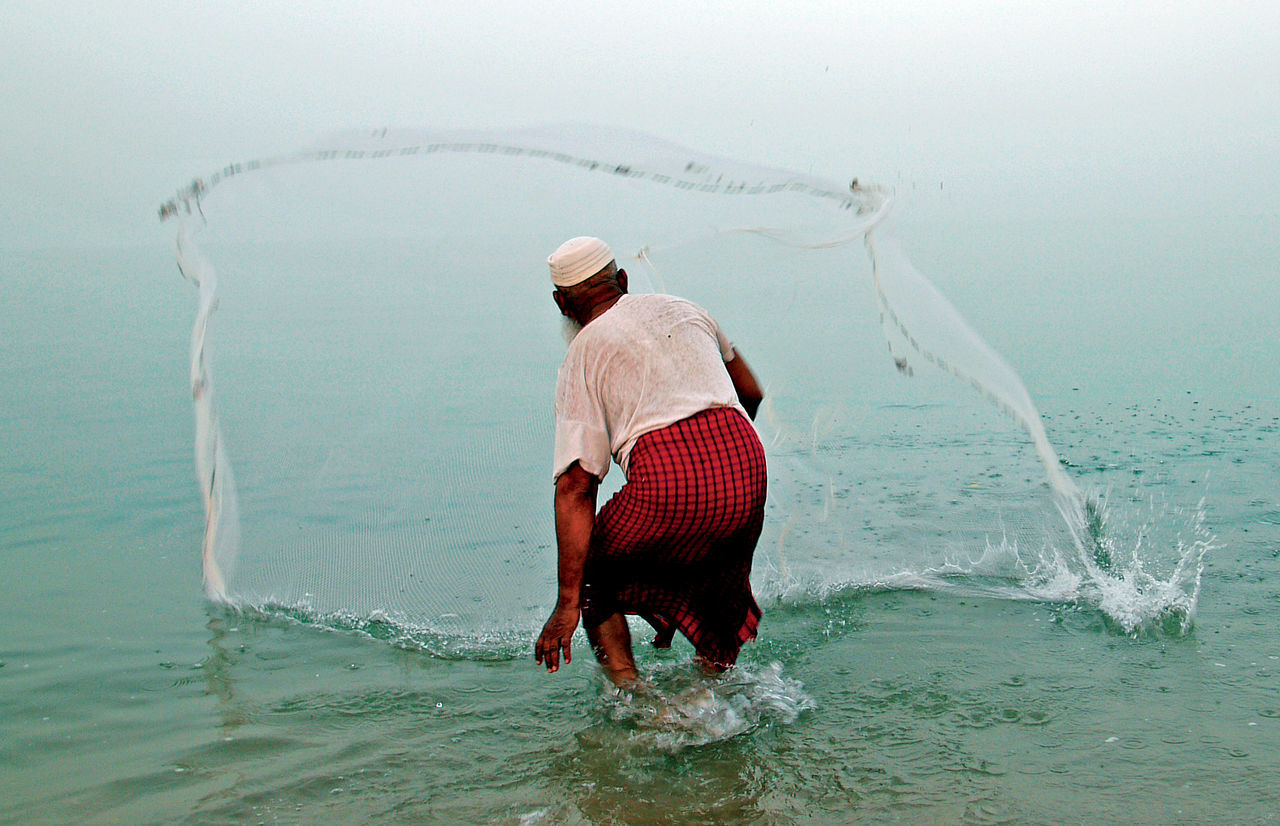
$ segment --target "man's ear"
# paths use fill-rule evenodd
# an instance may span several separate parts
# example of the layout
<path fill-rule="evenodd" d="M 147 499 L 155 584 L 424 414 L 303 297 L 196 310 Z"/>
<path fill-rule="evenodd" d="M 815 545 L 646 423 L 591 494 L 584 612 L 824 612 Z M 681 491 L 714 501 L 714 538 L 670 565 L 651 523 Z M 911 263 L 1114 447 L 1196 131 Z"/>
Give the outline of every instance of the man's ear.
<path fill-rule="evenodd" d="M 628 281 L 628 277 L 625 269 L 619 269 L 617 272 L 617 283 L 622 293 L 627 293 Z"/>
<path fill-rule="evenodd" d="M 552 296 L 554 301 L 563 316 L 570 316 L 565 300 L 565 296 L 564 296 L 559 289 L 553 290 Z"/>

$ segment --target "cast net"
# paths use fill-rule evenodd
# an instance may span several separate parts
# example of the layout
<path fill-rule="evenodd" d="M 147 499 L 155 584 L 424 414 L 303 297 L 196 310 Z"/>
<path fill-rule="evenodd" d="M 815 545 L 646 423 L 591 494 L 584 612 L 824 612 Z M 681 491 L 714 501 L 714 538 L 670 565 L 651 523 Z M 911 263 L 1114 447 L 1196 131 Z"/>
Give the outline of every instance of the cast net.
<path fill-rule="evenodd" d="M 312 150 L 228 167 L 190 185 L 160 209 L 177 221 L 180 270 L 199 287 L 200 303 L 191 344 L 198 470 L 205 501 L 204 582 L 211 600 L 384 634 L 439 650 L 468 651 L 526 645 L 555 600 L 555 555 L 550 474 L 555 376 L 564 348 L 544 259 L 565 238 L 589 233 L 610 242 L 635 291 L 671 292 L 706 306 L 748 358 L 768 395 L 757 421 L 770 462 L 770 501 L 752 580 L 761 602 L 815 599 L 849 587 L 944 587 L 959 580 L 1019 596 L 1078 596 L 1080 583 L 1101 579 L 1086 501 L 1064 471 L 1019 376 L 912 266 L 884 224 L 893 201 L 887 191 L 726 160 L 629 132 L 576 127 L 502 132 L 381 131 L 334 136 Z M 1193 609 L 1199 571 L 1159 608 Z M 616 468 L 602 488 L 601 501 L 622 482 Z"/>

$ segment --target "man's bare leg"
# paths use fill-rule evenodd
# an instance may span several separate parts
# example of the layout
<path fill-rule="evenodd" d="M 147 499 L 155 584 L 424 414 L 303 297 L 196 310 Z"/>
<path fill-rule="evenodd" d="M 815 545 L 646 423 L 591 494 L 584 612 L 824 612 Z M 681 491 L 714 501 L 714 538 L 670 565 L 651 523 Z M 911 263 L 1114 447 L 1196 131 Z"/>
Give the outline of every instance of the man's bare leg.
<path fill-rule="evenodd" d="M 616 612 L 597 626 L 586 630 L 589 641 L 604 672 L 615 686 L 626 687 L 634 683 L 638 675 L 632 650 L 631 637 L 625 615 Z"/>

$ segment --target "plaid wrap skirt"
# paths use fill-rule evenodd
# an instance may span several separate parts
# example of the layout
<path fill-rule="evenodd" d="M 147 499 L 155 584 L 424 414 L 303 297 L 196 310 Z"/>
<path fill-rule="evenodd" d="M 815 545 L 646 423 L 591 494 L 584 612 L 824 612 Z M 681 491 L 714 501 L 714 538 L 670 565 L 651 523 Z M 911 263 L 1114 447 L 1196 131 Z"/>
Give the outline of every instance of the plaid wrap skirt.
<path fill-rule="evenodd" d="M 749 577 L 754 549 L 762 529 L 766 491 L 766 468 L 763 448 L 751 423 L 739 411 L 719 406 L 640 437 L 630 454 L 627 483 L 601 508 L 594 525 L 583 583 L 583 622 L 592 628 L 616 612 L 640 615 L 656 629 L 655 646 L 668 647 L 678 629 L 702 657 L 723 667 L 735 663 L 742 644 L 755 638 L 761 611 L 751 592 Z"/>

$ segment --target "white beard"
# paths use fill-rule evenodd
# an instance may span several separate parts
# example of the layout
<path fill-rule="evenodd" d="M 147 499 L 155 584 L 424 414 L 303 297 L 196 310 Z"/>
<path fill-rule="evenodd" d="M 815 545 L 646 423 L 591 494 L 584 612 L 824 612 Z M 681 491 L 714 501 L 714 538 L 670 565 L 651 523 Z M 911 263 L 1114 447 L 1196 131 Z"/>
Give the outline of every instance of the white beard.
<path fill-rule="evenodd" d="M 561 315 L 561 332 L 566 344 L 570 344 L 583 327 L 580 323 L 570 317 Z"/>

